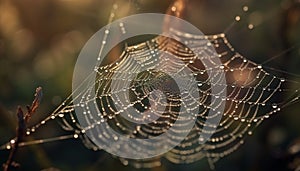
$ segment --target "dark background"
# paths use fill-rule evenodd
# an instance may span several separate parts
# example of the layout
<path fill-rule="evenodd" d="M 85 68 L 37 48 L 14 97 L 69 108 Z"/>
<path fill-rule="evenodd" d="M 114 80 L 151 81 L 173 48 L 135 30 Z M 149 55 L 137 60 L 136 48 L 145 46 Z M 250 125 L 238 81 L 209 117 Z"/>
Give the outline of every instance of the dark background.
<path fill-rule="evenodd" d="M 44 118 L 50 113 L 71 93 L 72 73 L 78 54 L 86 41 L 97 31 L 107 23 L 113 1 L 106 0 L 0 0 L 0 119 L 0 143 L 3 144 L 15 135 L 16 121 L 15 111 L 18 105 L 22 105 L 24 109 L 26 105 L 31 103 L 35 87 L 43 86 L 44 96 L 41 105 L 37 113 L 29 123 L 33 125 Z M 191 0 L 187 3 L 188 13 L 186 19 L 196 26 L 206 34 L 216 34 L 224 31 L 233 22 L 236 15 L 241 15 L 241 20 L 228 32 L 228 38 L 236 50 L 249 59 L 261 63 L 276 55 L 281 55 L 265 65 L 270 67 L 286 71 L 297 75 L 270 72 L 284 76 L 291 80 L 299 81 L 300 69 L 300 2 L 288 0 Z M 286 108 L 277 115 L 266 121 L 256 129 L 253 136 L 247 137 L 244 145 L 237 151 L 216 163 L 216 170 L 246 171 L 288 170 L 293 159 L 288 157 L 287 152 L 288 146 L 300 137 L 300 126 L 299 103 Z M 86 148 L 80 140 L 66 140 L 46 144 L 24 147 L 19 150 L 16 160 L 21 164 L 20 170 L 40 170 L 53 167 L 63 171 L 74 170 L 101 170 L 105 171 L 136 170 L 129 166 L 123 166 L 119 161 L 103 151 L 95 152 Z M 172 1 L 152 0 L 138 0 L 129 2 L 124 0 L 119 3 L 118 17 L 141 12 L 157 12 L 164 13 Z M 163 161 L 163 167 L 144 170 L 162 171 L 197 170 L 209 170 L 208 162 L 204 159 L 196 163 L 188 165 L 176 165 Z M 47 124 L 31 138 L 46 138 L 66 134 L 55 122 Z M 0 151 L 0 163 L 4 163 L 8 155 L 8 151 Z M 242 9 L 244 5 L 249 5 L 249 11 L 243 13 Z M 254 24 L 254 30 L 247 29 L 249 22 Z M 294 89 L 299 88 L 299 84 L 294 84 L 287 88 Z M 291 48 L 289 52 L 282 54 L 285 50 Z"/>

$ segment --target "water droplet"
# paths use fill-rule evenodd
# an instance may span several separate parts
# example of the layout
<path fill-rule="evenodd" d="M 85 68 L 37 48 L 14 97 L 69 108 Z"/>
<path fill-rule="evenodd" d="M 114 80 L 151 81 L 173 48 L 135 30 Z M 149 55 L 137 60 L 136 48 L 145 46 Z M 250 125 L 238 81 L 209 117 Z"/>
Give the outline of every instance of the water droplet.
<path fill-rule="evenodd" d="M 176 11 L 176 7 L 174 6 L 173 5 L 171 9 L 173 13 L 174 12 Z"/>
<path fill-rule="evenodd" d="M 203 137 L 199 137 L 199 141 L 200 143 L 204 142 L 204 138 Z"/>
<path fill-rule="evenodd" d="M 122 161 L 123 165 L 127 166 L 129 164 L 128 160 L 124 160 Z"/>
<path fill-rule="evenodd" d="M 246 12 L 250 9 L 249 8 L 248 6 L 244 6 L 243 9 L 244 12 Z"/>
<path fill-rule="evenodd" d="M 253 24 L 249 24 L 248 27 L 251 31 L 254 27 L 254 25 Z"/>

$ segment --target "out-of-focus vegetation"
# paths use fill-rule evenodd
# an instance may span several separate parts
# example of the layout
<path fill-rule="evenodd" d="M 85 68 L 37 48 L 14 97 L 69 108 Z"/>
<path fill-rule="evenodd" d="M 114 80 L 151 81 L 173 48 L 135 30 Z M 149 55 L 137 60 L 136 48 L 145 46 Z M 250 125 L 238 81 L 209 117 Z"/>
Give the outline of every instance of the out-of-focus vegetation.
<path fill-rule="evenodd" d="M 42 86 L 44 91 L 44 97 L 37 114 L 32 118 L 31 123 L 36 123 L 45 117 L 71 93 L 72 72 L 78 55 L 86 40 L 107 23 L 113 1 L 107 0 L 45 0 L 41 1 L 27 0 L 0 0 L 0 136 L 0 144 L 4 143 L 15 135 L 16 121 L 15 111 L 18 104 L 24 106 L 32 101 L 32 95 L 36 87 Z M 287 53 L 281 54 L 279 58 L 266 64 L 271 67 L 300 75 L 300 2 L 289 0 L 249 0 L 249 9 L 246 13 L 241 11 L 245 4 L 245 0 L 190 0 L 187 5 L 188 9 L 187 20 L 196 26 L 206 34 L 212 34 L 223 32 L 233 21 L 236 14 L 241 14 L 242 20 L 229 31 L 228 36 L 235 49 L 248 58 L 259 63 L 279 54 L 289 48 L 294 47 Z M 217 170 L 287 170 L 292 160 L 288 156 L 288 147 L 300 134 L 300 127 L 299 104 L 295 104 L 276 115 L 257 128 L 253 136 L 247 138 L 246 143 L 236 152 L 217 163 Z M 21 166 L 20 170 L 40 170 L 52 167 L 65 171 L 70 170 L 108 170 L 112 171 L 127 170 L 135 170 L 130 167 L 121 165 L 119 161 L 103 151 L 99 152 L 94 152 L 84 147 L 80 140 L 67 140 L 57 142 L 21 148 L 16 159 L 20 162 Z M 122 0 L 120 4 L 119 17 L 136 12 L 157 12 L 164 13 L 171 1 L 151 0 Z M 163 167 L 151 169 L 156 171 L 173 170 L 208 170 L 207 162 L 203 161 L 189 165 L 175 165 L 165 162 Z M 64 133 L 56 123 L 51 123 L 46 125 L 31 138 L 47 138 Z M 8 155 L 8 151 L 0 151 L 0 163 L 4 163 Z M 288 74 L 282 74 L 292 80 L 300 81 L 299 77 Z M 254 29 L 250 31 L 248 27 L 249 22 L 254 24 Z M 292 86 L 288 88 L 300 88 Z"/>

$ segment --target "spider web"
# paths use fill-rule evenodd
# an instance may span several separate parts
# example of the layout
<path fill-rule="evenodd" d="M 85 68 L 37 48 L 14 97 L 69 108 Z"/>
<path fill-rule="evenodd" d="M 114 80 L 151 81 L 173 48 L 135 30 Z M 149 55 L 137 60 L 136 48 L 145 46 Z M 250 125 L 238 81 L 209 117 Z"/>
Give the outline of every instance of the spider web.
<path fill-rule="evenodd" d="M 253 134 L 253 130 L 265 120 L 299 99 L 298 91 L 287 89 L 290 81 L 270 73 L 261 65 L 247 59 L 236 51 L 229 42 L 224 33 L 213 35 L 194 35 L 176 30 L 171 30 L 170 38 L 158 36 L 148 41 L 125 48 L 121 55 L 114 63 L 103 66 L 96 66 L 97 80 L 93 83 L 89 83 L 86 91 L 77 93 L 82 97 L 76 104 L 70 95 L 50 116 L 28 130 L 25 134 L 30 135 L 47 122 L 51 120 L 57 120 L 63 129 L 72 133 L 71 135 L 29 142 L 25 142 L 19 145 L 27 145 L 71 138 L 81 138 L 87 148 L 95 150 L 103 150 L 93 143 L 93 139 L 100 139 L 103 144 L 109 146 L 112 138 L 117 141 L 116 136 L 98 131 L 98 135 L 94 137 L 87 137 L 85 133 L 91 129 L 95 129 L 105 121 L 117 131 L 122 133 L 132 138 L 147 138 L 159 135 L 170 129 L 175 121 L 180 121 L 183 125 L 177 128 L 178 132 L 186 131 L 185 126 L 186 118 L 178 117 L 181 113 L 178 109 L 182 104 L 188 108 L 196 105 L 200 109 L 195 113 L 196 123 L 185 139 L 173 149 L 162 155 L 151 159 L 139 160 L 131 160 L 119 158 L 124 165 L 130 164 L 137 168 L 147 168 L 159 166 L 162 157 L 174 163 L 191 163 L 206 158 L 213 163 L 237 150 L 244 142 L 245 136 Z M 135 68 L 144 66 L 153 65 L 154 55 L 162 59 L 167 59 L 165 55 L 158 53 L 162 51 L 172 54 L 176 59 L 183 61 L 182 69 L 188 68 L 193 71 L 192 75 L 197 82 L 197 88 L 190 89 L 199 93 L 199 100 L 188 95 L 184 97 L 190 103 L 183 103 L 176 90 L 172 90 L 168 87 L 173 83 L 171 77 L 161 72 L 149 70 L 141 73 Z M 217 110 L 212 108 L 214 101 L 210 100 L 212 95 L 226 103 L 224 113 L 216 112 L 213 117 L 223 116 L 218 126 L 207 123 L 209 110 Z M 211 83 L 208 76 L 208 70 L 217 75 L 224 71 L 226 79 L 226 86 L 215 81 L 216 86 L 227 87 L 221 91 L 226 92 L 226 96 L 211 94 Z M 137 76 L 126 90 L 120 84 L 114 89 L 110 88 L 113 80 L 125 81 L 128 74 Z M 148 121 L 153 117 L 159 117 L 156 121 L 140 125 L 133 124 L 120 116 L 121 111 L 134 120 Z M 81 127 L 75 116 L 75 108 L 80 108 L 89 125 L 88 127 Z M 212 68 L 204 67 L 203 60 L 213 63 L 213 59 L 220 59 L 223 65 L 216 65 Z M 95 118 L 88 106 L 92 105 L 97 106 L 101 115 Z M 130 96 L 125 103 L 118 98 L 123 91 L 130 92 Z M 132 105 L 140 115 L 133 117 L 127 109 Z M 214 133 L 209 140 L 203 144 L 204 139 L 201 135 Z M 189 48 L 175 40 L 183 40 L 193 48 Z M 157 90 L 164 92 L 153 97 L 150 93 Z M 147 110 L 154 110 L 155 116 L 147 116 Z M 128 145 L 129 150 L 139 151 L 137 147 Z M 92 86 L 96 86 L 96 96 L 92 96 Z M 122 106 L 122 111 L 116 109 L 115 102 Z M 169 59 L 170 66 L 179 64 Z M 208 47 L 214 47 L 217 53 L 211 52 Z M 2 145 L 2 149 L 9 148 L 11 144 Z M 282 101 L 279 97 L 286 97 L 287 95 L 291 96 Z M 166 143 L 172 143 L 174 136 Z M 217 130 L 211 132 L 212 128 Z"/>

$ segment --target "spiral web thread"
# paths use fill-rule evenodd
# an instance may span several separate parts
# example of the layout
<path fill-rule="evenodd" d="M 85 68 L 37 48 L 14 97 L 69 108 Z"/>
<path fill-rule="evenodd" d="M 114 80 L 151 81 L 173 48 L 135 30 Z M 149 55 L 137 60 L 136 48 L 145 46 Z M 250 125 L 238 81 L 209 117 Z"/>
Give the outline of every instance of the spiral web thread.
<path fill-rule="evenodd" d="M 190 106 L 195 102 L 200 110 L 195 114 L 196 122 L 193 128 L 185 139 L 173 149 L 165 154 L 151 159 L 137 160 L 120 159 L 124 165 L 130 164 L 137 168 L 159 166 L 162 157 L 174 163 L 191 163 L 202 159 L 206 157 L 212 164 L 221 158 L 230 154 L 243 144 L 246 136 L 253 134 L 253 130 L 261 123 L 287 106 L 299 100 L 298 90 L 286 89 L 290 83 L 298 83 L 278 77 L 266 71 L 263 66 L 247 59 L 240 54 L 232 47 L 224 34 L 209 35 L 205 36 L 193 35 L 176 30 L 172 30 L 170 35 L 178 40 L 185 40 L 194 49 L 190 49 L 173 39 L 160 36 L 146 42 L 126 47 L 116 62 L 105 66 L 96 66 L 97 79 L 94 83 L 90 83 L 85 92 L 79 92 L 81 98 L 79 103 L 74 103 L 70 96 L 48 117 L 28 130 L 26 134 L 30 135 L 47 122 L 51 120 L 57 120 L 63 129 L 73 134 L 60 137 L 21 143 L 21 146 L 65 139 L 80 137 L 87 147 L 94 150 L 101 150 L 90 139 L 100 139 L 104 143 L 110 144 L 112 138 L 117 141 L 116 137 L 102 132 L 96 137 L 86 137 L 85 132 L 104 122 L 108 122 L 115 130 L 133 138 L 147 138 L 159 135 L 169 129 L 176 120 L 182 119 L 182 127 L 178 131 L 184 131 L 184 118 L 176 117 L 180 114 L 177 108 L 181 105 Z M 163 59 L 165 57 L 158 52 L 163 51 L 171 54 L 184 63 L 181 67 L 191 69 L 198 86 L 191 91 L 199 91 L 200 99 L 194 99 L 190 96 L 186 96 L 188 103 L 181 103 L 181 97 L 174 95 L 165 88 L 164 91 L 167 102 L 162 101 L 163 96 L 149 96 L 150 92 L 169 81 L 169 77 L 160 72 L 148 71 L 141 73 L 137 73 L 136 66 L 142 66 L 152 65 L 152 59 L 156 55 Z M 124 105 L 122 101 L 118 101 L 117 94 L 125 90 L 119 84 L 116 92 L 110 88 L 112 80 L 126 81 L 121 72 L 131 73 L 136 76 L 133 84 L 127 90 L 132 96 L 128 101 L 146 121 L 149 116 L 145 115 L 146 110 L 154 110 L 154 113 L 162 112 L 157 121 L 141 125 L 131 124 L 120 116 L 120 112 L 125 112 L 128 116 L 133 117 L 126 110 L 129 106 Z M 221 121 L 218 126 L 206 122 L 209 110 L 213 110 L 211 98 L 211 84 L 208 78 L 208 69 L 217 75 L 221 72 L 225 73 L 227 84 L 218 86 L 225 86 L 227 95 L 215 97 L 227 103 L 223 113 L 216 111 L 214 117 L 222 115 Z M 80 108 L 84 117 L 90 122 L 90 126 L 84 128 L 79 125 L 75 115 L 74 108 Z M 201 61 L 205 60 L 211 61 L 215 58 L 220 59 L 223 65 L 212 68 L 205 67 Z M 92 104 L 99 108 L 99 117 L 95 118 L 88 107 Z M 203 144 L 204 139 L 201 135 L 211 133 L 209 127 L 216 128 L 211 138 Z M 118 111 L 114 106 L 114 102 L 123 105 L 123 111 Z M 0 148 L 8 150 L 12 144 L 8 143 Z M 96 96 L 92 96 L 92 86 L 96 86 Z M 217 54 L 208 50 L 212 45 L 216 50 Z M 163 107 L 164 111 L 155 111 L 159 106 Z M 172 138 L 177 139 L 172 136 L 168 143 L 172 143 Z M 126 70 L 118 70 L 125 66 Z M 127 146 L 135 150 L 135 146 Z M 289 97 L 282 101 L 282 97 Z M 113 15 L 111 15 L 110 22 L 112 21 Z"/>

